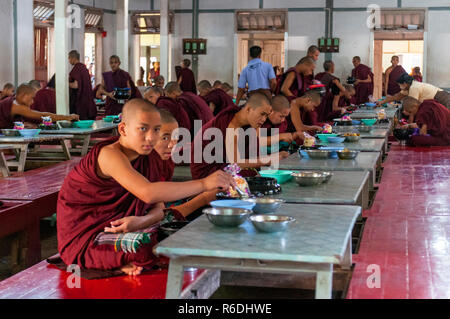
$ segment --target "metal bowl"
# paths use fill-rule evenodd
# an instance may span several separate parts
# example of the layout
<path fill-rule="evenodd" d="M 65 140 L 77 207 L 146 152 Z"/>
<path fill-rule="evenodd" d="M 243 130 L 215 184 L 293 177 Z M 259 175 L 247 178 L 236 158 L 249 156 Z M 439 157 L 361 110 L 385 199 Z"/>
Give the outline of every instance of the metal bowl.
<path fill-rule="evenodd" d="M 166 237 L 167 237 L 173 234 L 188 224 L 190 223 L 186 221 L 182 222 L 174 222 L 162 224 L 159 228 L 159 231 Z"/>
<path fill-rule="evenodd" d="M 255 198 L 253 199 L 249 199 L 245 200 L 255 204 L 256 205 L 252 208 L 254 212 L 260 214 L 267 214 L 274 213 L 280 208 L 281 204 L 285 202 L 285 200 L 281 199 L 259 198 Z"/>
<path fill-rule="evenodd" d="M 371 132 L 372 128 L 371 126 L 367 126 L 361 125 L 362 126 L 358 126 L 357 129 L 359 132 L 363 132 L 366 133 Z"/>
<path fill-rule="evenodd" d="M 72 128 L 72 122 L 70 121 L 58 121 L 57 124 L 60 128 Z"/>
<path fill-rule="evenodd" d="M 345 136 L 345 141 L 348 142 L 357 142 L 362 138 L 359 136 Z"/>
<path fill-rule="evenodd" d="M 249 219 L 257 230 L 268 233 L 284 231 L 288 228 L 289 225 L 295 221 L 295 218 L 287 216 L 273 215 L 252 215 Z"/>
<path fill-rule="evenodd" d="M 19 130 L 9 129 L 2 129 L 1 131 L 3 135 L 10 137 L 15 137 L 20 136 Z"/>
<path fill-rule="evenodd" d="M 203 210 L 203 212 L 207 217 L 210 222 L 217 226 L 226 227 L 236 227 L 244 223 L 252 212 L 251 210 L 236 208 L 227 208 L 224 207 L 220 208 L 208 208 Z"/>
<path fill-rule="evenodd" d="M 299 186 L 313 186 L 328 182 L 331 178 L 333 174 L 329 172 L 311 171 L 300 171 L 302 172 L 297 172 L 292 174 L 292 175 Z"/>
<path fill-rule="evenodd" d="M 332 152 L 331 151 L 323 150 L 306 150 L 305 153 L 312 159 L 328 159 L 331 155 Z"/>
<path fill-rule="evenodd" d="M 359 153 L 359 151 L 339 151 L 337 152 L 339 159 L 344 160 L 355 159 Z"/>

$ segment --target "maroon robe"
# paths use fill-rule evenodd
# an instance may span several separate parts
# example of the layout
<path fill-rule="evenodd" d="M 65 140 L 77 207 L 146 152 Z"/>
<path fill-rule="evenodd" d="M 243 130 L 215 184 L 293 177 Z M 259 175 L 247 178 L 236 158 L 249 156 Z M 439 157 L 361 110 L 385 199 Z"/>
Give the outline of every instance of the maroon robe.
<path fill-rule="evenodd" d="M 78 83 L 78 89 L 70 89 L 71 94 L 70 95 L 71 99 L 70 104 L 70 112 L 80 115 L 80 120 L 95 120 L 97 113 L 97 109 L 95 104 L 93 95 L 90 75 L 88 70 L 85 65 L 81 63 L 77 63 L 73 68 L 70 74 L 70 80 L 76 80 Z"/>
<path fill-rule="evenodd" d="M 176 100 L 173 99 L 168 97 L 160 96 L 157 101 L 156 106 L 156 107 L 167 110 L 174 116 L 177 121 L 180 128 L 185 128 L 189 130 L 191 130 L 190 118 L 189 117 L 187 113 L 183 108 L 183 105 Z"/>
<path fill-rule="evenodd" d="M 399 77 L 406 72 L 402 66 L 399 65 L 392 69 L 392 70 L 390 74 L 389 75 L 389 80 L 388 85 L 387 94 L 392 96 L 401 91 L 399 84 L 396 82 Z"/>
<path fill-rule="evenodd" d="M 136 266 L 149 267 L 154 263 L 155 257 L 151 251 L 156 242 L 156 236 L 152 236 L 152 243 L 142 246 L 137 253 L 114 252 L 114 246 L 95 246 L 94 241 L 95 237 L 114 221 L 129 216 L 144 216 L 154 205 L 146 203 L 137 198 L 113 179 L 103 179 L 98 176 L 96 170 L 98 157 L 101 149 L 117 141 L 119 137 L 115 137 L 98 143 L 91 151 L 67 176 L 60 191 L 57 206 L 57 216 L 58 220 L 57 227 L 58 249 L 62 259 L 66 265 L 76 264 L 86 269 L 98 269 L 109 270 L 119 268 L 133 262 Z M 151 182 L 159 182 L 159 176 L 151 165 L 153 156 L 159 156 L 155 151 L 147 156 L 140 156 L 131 163 L 134 168 Z"/>
<path fill-rule="evenodd" d="M 353 77 L 359 80 L 366 80 L 369 76 L 372 81 L 371 83 L 361 83 L 355 86 L 356 93 L 355 98 L 356 96 L 356 103 L 361 104 L 365 103 L 369 101 L 369 96 L 373 94 L 374 87 L 373 82 L 373 77 L 374 78 L 373 74 L 368 66 L 361 64 L 357 67 L 352 70 L 352 77 Z"/>
<path fill-rule="evenodd" d="M 45 112 L 52 113 L 56 114 L 56 93 L 54 89 L 47 88 L 43 88 L 37 92 L 35 96 L 33 106 L 32 104 L 31 109 L 41 112 Z"/>
<path fill-rule="evenodd" d="M 182 82 L 181 80 L 180 86 L 183 92 L 193 92 L 191 93 L 197 94 L 197 90 L 196 85 L 194 74 L 189 68 L 182 68 L 180 72 L 180 76 L 182 77 Z"/>
<path fill-rule="evenodd" d="M 409 143 L 415 146 L 450 146 L 450 111 L 446 107 L 434 100 L 425 100 L 419 107 L 418 111 L 415 116 L 415 123 L 420 127 L 425 124 L 427 127 L 427 133 L 431 136 L 412 136 Z"/>
<path fill-rule="evenodd" d="M 10 97 L 5 99 L 1 100 L 0 105 L 0 129 L 12 129 L 14 126 L 14 122 L 17 121 L 22 121 L 21 118 L 17 117 L 14 120 L 11 116 L 11 111 L 13 103 L 15 99 L 15 97 Z"/>
<path fill-rule="evenodd" d="M 181 104 L 188 115 L 190 120 L 192 138 L 195 134 L 194 129 L 194 120 L 202 120 L 201 127 L 208 122 L 214 117 L 212 112 L 208 105 L 201 97 L 190 92 L 185 92 L 178 98 L 178 102 Z"/>
<path fill-rule="evenodd" d="M 152 156 L 152 164 L 151 162 L 152 167 L 159 175 L 159 181 L 164 182 L 168 182 L 172 181 L 173 176 L 175 167 L 175 164 L 172 159 L 167 160 L 163 160 L 159 155 L 157 156 Z"/>
<path fill-rule="evenodd" d="M 414 80 L 420 82 L 424 81 L 423 80 L 422 76 L 418 75 L 413 75 Z"/>
<path fill-rule="evenodd" d="M 226 108 L 234 105 L 233 99 L 223 90 L 219 88 L 216 89 L 214 89 L 204 97 L 203 96 L 204 100 L 209 104 L 212 103 L 216 106 L 215 107 L 213 114 L 215 116 L 221 112 L 222 110 Z"/>
<path fill-rule="evenodd" d="M 294 97 L 286 97 L 288 98 L 290 102 L 297 97 L 299 97 L 305 93 L 307 89 L 306 84 L 307 81 L 304 80 L 304 78 L 303 74 L 297 72 L 294 66 L 293 68 L 288 69 L 282 76 L 278 84 L 277 85 L 276 94 L 282 94 L 281 89 L 285 80 L 290 72 L 294 72 L 295 76 L 294 80 L 290 88 L 289 89 L 294 95 Z"/>
<path fill-rule="evenodd" d="M 287 132 L 288 124 L 289 123 L 285 120 L 281 123 L 277 125 L 273 124 L 270 120 L 271 119 L 267 119 L 266 122 L 260 127 L 267 129 L 267 136 L 271 136 L 271 129 L 277 129 L 279 130 L 279 134 L 282 134 Z"/>
<path fill-rule="evenodd" d="M 120 69 L 114 72 L 111 71 L 103 73 L 103 77 L 107 92 L 112 92 L 116 88 L 127 88 L 129 82 L 131 90 L 131 95 L 130 99 L 138 98 L 142 98 L 140 91 L 136 87 L 129 73 Z M 117 115 L 121 113 L 124 105 L 119 103 L 111 98 L 107 97 L 106 103 L 105 105 L 106 115 Z"/>
<path fill-rule="evenodd" d="M 226 148 L 225 143 L 226 135 L 226 131 L 234 116 L 242 109 L 236 106 L 233 106 L 225 109 L 212 120 L 204 125 L 195 137 L 191 147 L 191 162 L 190 166 L 193 179 L 199 179 L 204 178 L 219 170 L 223 169 L 229 164 L 226 155 Z M 217 128 L 222 132 L 223 140 L 220 144 L 221 144 L 222 159 L 221 159 L 220 163 L 215 162 L 211 163 L 206 162 L 202 153 L 201 163 L 196 163 L 194 156 L 196 148 L 198 148 L 202 151 L 211 143 L 215 141 L 216 136 L 211 137 L 211 140 L 202 138 L 206 130 L 212 128 Z M 252 176 L 256 176 L 256 170 L 245 169 L 241 171 L 240 175 L 245 177 Z M 244 157 L 248 158 L 248 148 Z M 216 148 L 213 155 L 217 153 L 217 148 Z M 249 127 L 243 127 L 244 131 Z M 246 148 L 248 145 L 247 141 L 246 141 Z M 195 146 L 200 144 L 201 147 Z M 211 149 L 209 153 L 213 153 Z"/>

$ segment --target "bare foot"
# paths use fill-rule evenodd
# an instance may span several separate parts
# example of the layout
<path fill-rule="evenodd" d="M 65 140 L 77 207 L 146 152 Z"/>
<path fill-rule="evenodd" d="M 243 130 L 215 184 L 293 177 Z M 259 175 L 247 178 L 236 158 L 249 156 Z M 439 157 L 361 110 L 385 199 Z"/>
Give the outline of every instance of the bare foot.
<path fill-rule="evenodd" d="M 130 276 L 137 276 L 141 274 L 143 270 L 143 267 L 139 267 L 131 263 L 119 269 L 122 271 L 126 274 Z"/>

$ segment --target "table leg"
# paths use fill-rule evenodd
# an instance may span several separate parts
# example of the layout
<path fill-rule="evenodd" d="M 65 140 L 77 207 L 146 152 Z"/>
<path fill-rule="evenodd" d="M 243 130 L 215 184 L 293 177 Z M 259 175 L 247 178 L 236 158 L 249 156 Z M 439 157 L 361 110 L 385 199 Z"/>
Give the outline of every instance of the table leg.
<path fill-rule="evenodd" d="M 315 299 L 331 299 L 332 295 L 332 285 L 333 269 L 333 265 L 331 264 L 325 264 L 322 269 L 321 269 L 317 271 L 316 280 L 316 284 Z"/>
<path fill-rule="evenodd" d="M 81 154 L 82 157 L 86 156 L 88 152 L 90 139 L 90 135 L 87 135 L 83 137 L 83 143 L 82 147 Z"/>
<path fill-rule="evenodd" d="M 67 140 L 61 140 L 60 142 L 64 156 L 66 160 L 71 160 L 71 155 L 69 149 L 67 145 Z"/>
<path fill-rule="evenodd" d="M 170 260 L 168 272 L 168 276 L 166 288 L 166 299 L 179 299 L 181 291 L 183 280 L 184 271 L 182 263 L 176 258 L 171 258 Z"/>
<path fill-rule="evenodd" d="M 3 177 L 9 177 L 10 173 L 6 159 L 3 153 L 3 152 L 0 151 L 0 173 L 1 173 Z"/>
<path fill-rule="evenodd" d="M 352 264 L 352 238 L 350 235 L 347 245 L 346 250 L 344 254 L 344 258 L 341 267 L 343 269 L 348 270 L 351 268 Z"/>
<path fill-rule="evenodd" d="M 18 169 L 17 167 L 18 172 L 24 172 L 25 168 L 26 161 L 28 148 L 28 144 L 24 144 L 20 146 L 20 153 L 19 158 Z"/>

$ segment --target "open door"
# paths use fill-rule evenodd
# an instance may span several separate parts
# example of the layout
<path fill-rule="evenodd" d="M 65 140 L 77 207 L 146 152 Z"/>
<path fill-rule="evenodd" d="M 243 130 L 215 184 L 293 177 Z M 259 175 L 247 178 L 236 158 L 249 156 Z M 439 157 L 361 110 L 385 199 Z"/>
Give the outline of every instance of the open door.
<path fill-rule="evenodd" d="M 35 79 L 40 81 L 42 86 L 43 85 L 47 84 L 48 80 L 48 28 L 38 28 L 36 27 L 34 32 L 35 34 L 34 40 L 35 42 Z"/>

